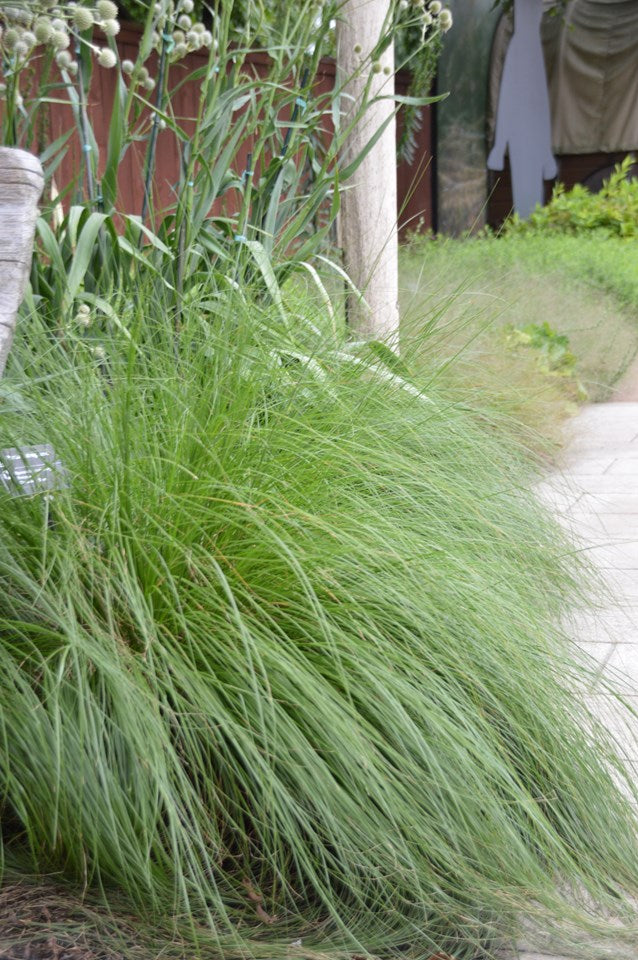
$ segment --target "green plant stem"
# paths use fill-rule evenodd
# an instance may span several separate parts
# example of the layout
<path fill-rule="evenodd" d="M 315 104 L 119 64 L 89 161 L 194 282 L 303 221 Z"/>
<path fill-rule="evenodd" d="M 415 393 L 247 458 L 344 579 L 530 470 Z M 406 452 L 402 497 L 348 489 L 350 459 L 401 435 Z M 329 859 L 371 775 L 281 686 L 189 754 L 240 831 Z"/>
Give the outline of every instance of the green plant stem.
<path fill-rule="evenodd" d="M 154 171 L 157 140 L 159 131 L 160 113 L 163 108 L 165 89 L 167 60 L 173 41 L 164 28 L 162 35 L 162 44 L 159 64 L 156 103 L 156 107 L 153 115 L 146 164 L 144 183 L 144 192 L 141 213 L 141 221 L 144 225 L 151 200 L 152 180 Z M 140 244 L 142 241 L 142 234 L 140 234 Z"/>
<path fill-rule="evenodd" d="M 75 47 L 75 51 L 78 68 L 78 117 L 81 146 L 85 165 L 87 194 L 91 206 L 95 205 L 96 193 L 92 158 L 93 148 L 89 138 L 89 124 L 86 106 L 86 92 L 85 88 L 81 46 L 78 40 Z"/>
<path fill-rule="evenodd" d="M 15 68 L 8 60 L 4 59 L 3 64 L 3 71 L 7 82 L 5 120 L 4 127 L 4 142 L 6 146 L 12 147 L 17 146 L 17 133 L 16 110 L 17 88 L 17 77 Z"/>

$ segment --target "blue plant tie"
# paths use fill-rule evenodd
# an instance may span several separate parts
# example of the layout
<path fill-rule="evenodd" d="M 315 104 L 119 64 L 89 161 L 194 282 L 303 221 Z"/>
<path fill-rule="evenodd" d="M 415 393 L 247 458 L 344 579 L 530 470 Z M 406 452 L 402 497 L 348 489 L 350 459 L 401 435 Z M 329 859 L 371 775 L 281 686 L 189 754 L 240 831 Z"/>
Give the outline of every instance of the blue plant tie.
<path fill-rule="evenodd" d="M 246 243 L 247 239 L 245 235 L 241 234 L 236 234 L 234 238 L 234 242 L 237 243 Z"/>
<path fill-rule="evenodd" d="M 82 149 L 84 153 L 88 153 L 92 152 L 92 145 L 88 143 L 84 143 L 82 146 Z"/>
<path fill-rule="evenodd" d="M 166 52 L 169 53 L 171 52 L 175 45 L 175 42 L 173 37 L 170 33 L 162 32 L 162 39 L 166 47 Z"/>
<path fill-rule="evenodd" d="M 297 97 L 295 100 L 295 104 L 302 110 L 305 110 L 307 106 L 307 101 L 301 97 Z"/>
<path fill-rule="evenodd" d="M 248 178 L 251 177 L 254 171 L 250 169 L 245 169 L 242 174 L 242 183 L 245 183 Z"/>
<path fill-rule="evenodd" d="M 194 188 L 194 181 L 192 180 L 190 180 L 187 182 L 187 186 L 192 188 L 193 186 Z"/>

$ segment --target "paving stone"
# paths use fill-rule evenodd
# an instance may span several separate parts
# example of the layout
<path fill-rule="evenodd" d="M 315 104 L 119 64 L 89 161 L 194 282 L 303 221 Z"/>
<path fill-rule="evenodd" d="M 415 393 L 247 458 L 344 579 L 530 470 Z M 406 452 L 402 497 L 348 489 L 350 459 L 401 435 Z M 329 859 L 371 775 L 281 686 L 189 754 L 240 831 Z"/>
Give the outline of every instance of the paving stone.
<path fill-rule="evenodd" d="M 621 443 L 614 440 L 606 443 L 599 440 L 587 440 L 583 439 L 578 446 L 574 445 L 565 457 L 563 467 L 569 469 L 574 468 L 578 463 L 586 459 L 608 459 L 610 463 L 620 460 L 624 461 L 638 459 L 638 443 L 634 442 L 628 443 Z"/>
<path fill-rule="evenodd" d="M 569 635 L 579 642 L 588 643 L 606 643 L 610 645 L 616 645 L 620 643 L 638 643 L 638 608 L 632 607 L 621 608 L 613 607 L 598 610 L 584 611 L 577 611 L 565 618 L 564 626 Z"/>
<path fill-rule="evenodd" d="M 604 472 L 607 475 L 630 476 L 634 476 L 638 478 L 638 459 L 634 458 L 633 459 L 620 457 L 612 461 Z M 595 463 L 599 461 L 592 461 Z"/>
<path fill-rule="evenodd" d="M 618 695 L 600 692 L 591 694 L 587 697 L 586 704 L 593 714 L 606 728 L 613 737 L 618 745 L 620 755 L 634 768 L 638 768 L 638 697 L 618 689 Z"/>
<path fill-rule="evenodd" d="M 634 493 L 605 493 L 595 494 L 585 493 L 578 499 L 578 506 L 580 510 L 603 515 L 612 514 L 632 517 L 638 515 L 638 491 Z"/>
<path fill-rule="evenodd" d="M 617 598 L 620 604 L 629 600 L 634 603 L 638 603 L 638 571 L 634 569 L 601 569 L 601 572 L 613 595 Z"/>
<path fill-rule="evenodd" d="M 638 539 L 631 540 L 627 539 L 611 543 L 608 539 L 600 543 L 596 542 L 585 545 L 584 551 L 590 560 L 602 568 L 608 568 L 620 570 L 638 569 Z"/>
<path fill-rule="evenodd" d="M 567 523 L 571 518 L 576 523 L 582 523 L 593 530 L 598 528 L 610 538 L 618 538 L 631 539 L 635 538 L 638 532 L 638 517 L 634 514 L 629 515 L 621 513 L 602 513 L 593 511 L 590 504 L 581 505 L 582 501 L 568 514 Z"/>
<path fill-rule="evenodd" d="M 592 457 L 585 456 L 581 457 L 576 457 L 564 468 L 570 472 L 590 476 L 597 476 L 606 475 L 612 472 L 614 467 L 619 461 L 612 457 L 607 456 L 597 457 Z M 638 472 L 638 462 L 636 466 Z"/>
<path fill-rule="evenodd" d="M 568 481 L 565 485 L 565 490 L 575 490 L 581 493 L 587 493 L 596 495 L 605 494 L 638 494 L 638 474 L 628 475 L 619 474 L 585 475 L 581 473 L 579 468 L 578 472 L 570 473 Z M 632 462 L 638 465 L 638 460 Z"/>
<path fill-rule="evenodd" d="M 614 647 L 612 654 L 605 662 L 605 670 L 613 680 L 616 675 L 622 680 L 622 687 L 629 695 L 638 696 L 638 644 L 625 643 Z"/>
<path fill-rule="evenodd" d="M 604 668 L 614 653 L 616 648 L 615 644 L 602 641 L 581 641 L 578 642 L 579 648 L 590 657 L 594 660 L 600 669 Z"/>
<path fill-rule="evenodd" d="M 568 532 L 575 551 L 583 550 L 600 571 L 612 594 L 607 605 L 598 609 L 572 611 L 564 620 L 564 629 L 595 662 L 597 679 L 585 703 L 617 741 L 620 756 L 624 758 L 630 777 L 638 779 L 638 403 L 612 403 L 588 406 L 570 424 L 570 440 L 562 469 L 538 487 L 538 493 L 555 511 L 559 520 Z M 549 939 L 540 932 L 538 937 L 525 937 L 512 960 L 582 960 L 592 952 L 573 953 L 574 945 L 559 947 L 556 938 Z M 638 960 L 638 943 L 635 950 L 625 945 L 601 951 L 600 957 L 613 955 L 615 960 Z M 634 801 L 628 784 L 618 775 L 619 786 Z"/>

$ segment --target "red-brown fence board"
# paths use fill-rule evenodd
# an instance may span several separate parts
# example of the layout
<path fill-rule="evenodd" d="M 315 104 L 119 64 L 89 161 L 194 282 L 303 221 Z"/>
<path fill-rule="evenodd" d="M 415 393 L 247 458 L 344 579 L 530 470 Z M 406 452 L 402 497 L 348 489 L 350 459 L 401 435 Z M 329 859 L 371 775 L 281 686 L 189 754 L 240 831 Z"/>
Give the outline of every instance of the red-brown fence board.
<path fill-rule="evenodd" d="M 395 171 L 388 171 L 388 176 L 397 175 L 398 203 L 397 217 L 401 227 L 409 230 L 430 228 L 432 224 L 432 177 L 429 163 L 431 146 L 429 108 L 423 110 L 423 121 L 417 136 L 416 160 L 412 166 L 402 161 Z M 88 112 L 100 151 L 101 165 L 106 154 L 109 124 L 116 83 L 116 72 L 95 66 L 88 105 Z M 119 170 L 119 209 L 128 213 L 139 213 L 142 205 L 145 143 L 132 143 L 126 153 Z M 159 208 L 169 207 L 174 200 L 173 187 L 178 178 L 180 158 L 174 136 L 168 131 L 159 133 L 154 183 L 155 201 Z M 172 100 L 172 108 L 179 122 L 186 128 L 196 115 L 199 91 L 199 83 L 191 81 L 184 84 Z M 66 156 L 56 174 L 58 188 L 73 180 L 82 164 L 81 150 L 76 138 L 71 138 Z M 70 109 L 61 103 L 50 106 L 49 140 L 53 140 L 71 127 L 73 122 Z M 140 33 L 138 26 L 124 24 L 118 39 L 118 47 L 121 59 L 135 60 Z M 207 63 L 206 54 L 195 52 L 171 67 L 171 85 L 179 81 L 180 75 L 185 75 Z M 326 60 L 321 63 L 316 85 L 317 94 L 328 93 L 334 82 L 335 68 L 334 61 Z M 256 53 L 246 61 L 259 77 L 267 71 L 267 60 Z M 396 93 L 406 94 L 409 84 L 409 74 L 399 73 L 396 78 Z M 252 144 L 248 138 L 239 152 L 237 160 L 240 167 L 244 164 Z M 150 71 L 153 76 L 156 64 L 151 61 Z"/>

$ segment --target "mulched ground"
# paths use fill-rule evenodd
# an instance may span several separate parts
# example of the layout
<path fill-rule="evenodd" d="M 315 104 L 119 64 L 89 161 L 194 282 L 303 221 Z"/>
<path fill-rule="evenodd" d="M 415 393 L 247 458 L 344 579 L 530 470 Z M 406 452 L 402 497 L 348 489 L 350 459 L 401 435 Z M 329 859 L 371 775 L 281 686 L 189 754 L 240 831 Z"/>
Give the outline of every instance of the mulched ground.
<path fill-rule="evenodd" d="M 0 960 L 133 960 L 148 960 L 149 954 L 137 947 L 132 925 L 129 918 L 116 918 L 83 905 L 68 894 L 65 890 L 54 885 L 39 885 L 22 883 L 6 883 L 0 890 Z M 127 944 L 124 952 L 115 945 L 119 941 Z"/>

